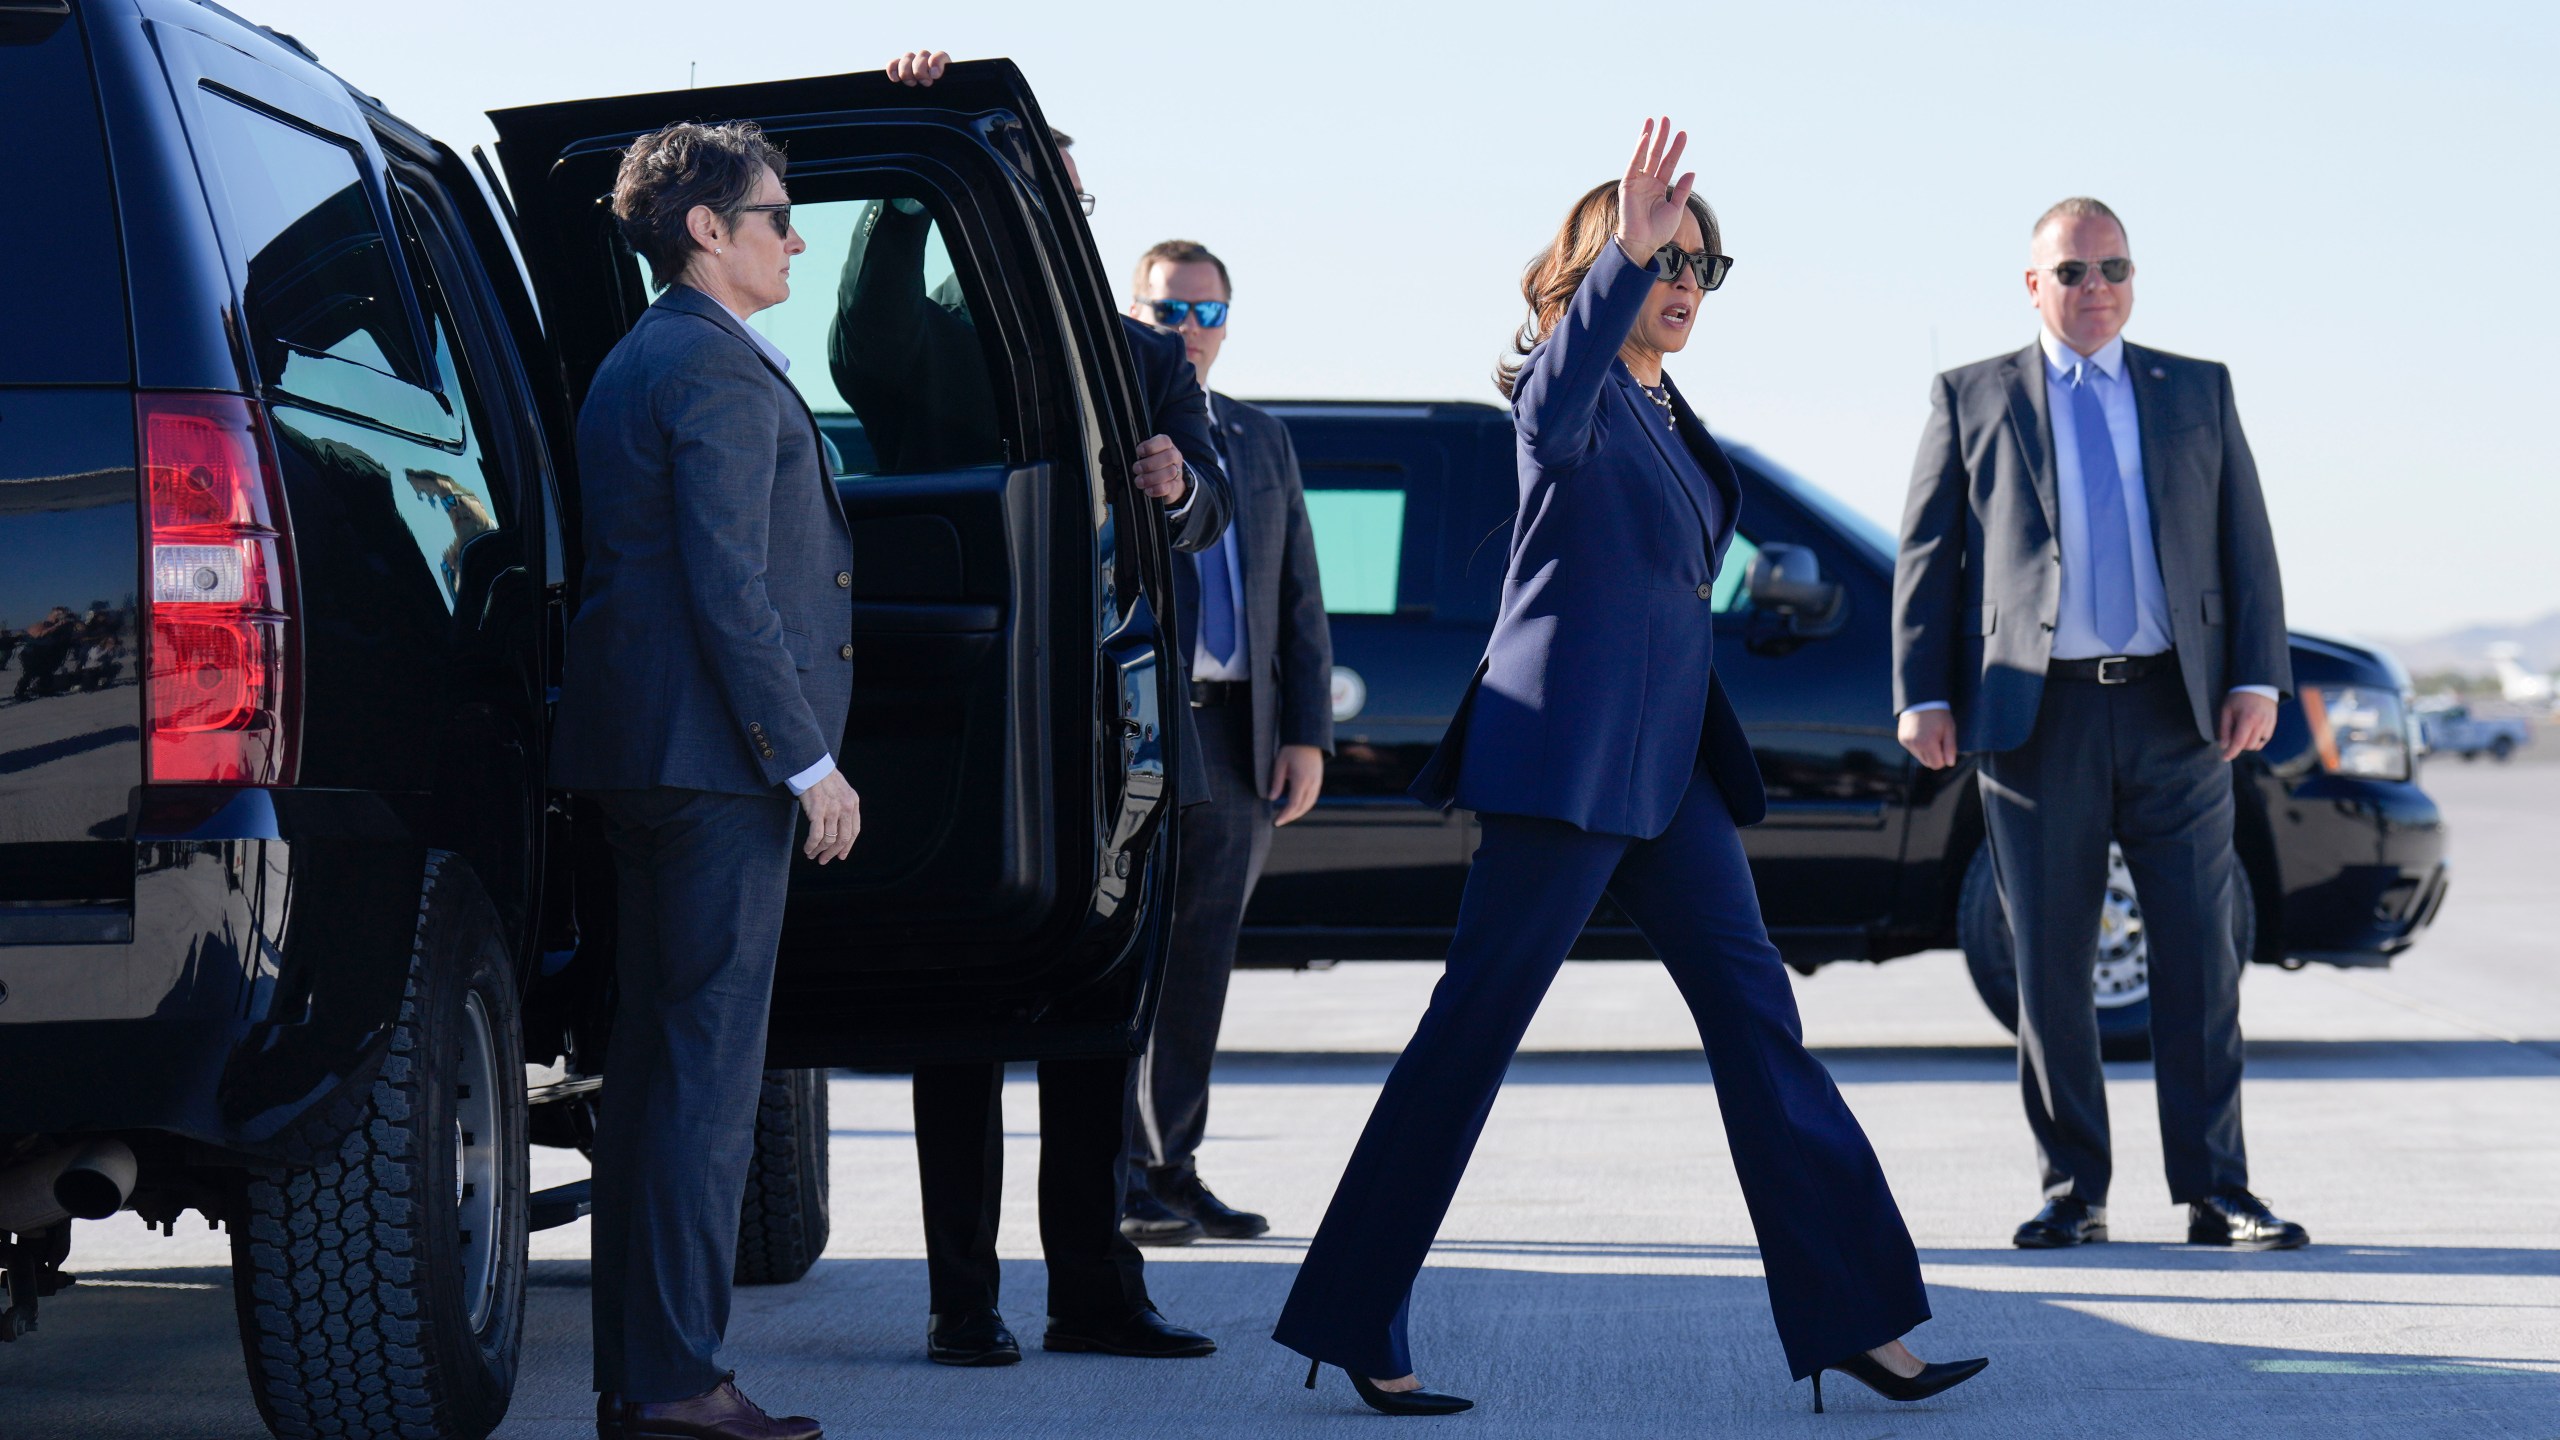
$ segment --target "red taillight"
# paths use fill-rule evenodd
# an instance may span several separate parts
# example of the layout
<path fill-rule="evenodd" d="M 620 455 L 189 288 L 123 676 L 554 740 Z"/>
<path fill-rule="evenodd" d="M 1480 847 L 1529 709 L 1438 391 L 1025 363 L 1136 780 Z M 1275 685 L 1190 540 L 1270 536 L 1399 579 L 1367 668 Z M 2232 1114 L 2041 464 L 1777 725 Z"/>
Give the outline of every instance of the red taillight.
<path fill-rule="evenodd" d="M 146 556 L 148 639 L 145 700 L 149 734 L 149 778 L 160 783 L 291 784 L 296 774 L 297 699 L 293 574 L 280 478 L 261 414 L 253 402 L 234 396 L 155 394 L 139 396 L 137 409 L 149 513 Z"/>

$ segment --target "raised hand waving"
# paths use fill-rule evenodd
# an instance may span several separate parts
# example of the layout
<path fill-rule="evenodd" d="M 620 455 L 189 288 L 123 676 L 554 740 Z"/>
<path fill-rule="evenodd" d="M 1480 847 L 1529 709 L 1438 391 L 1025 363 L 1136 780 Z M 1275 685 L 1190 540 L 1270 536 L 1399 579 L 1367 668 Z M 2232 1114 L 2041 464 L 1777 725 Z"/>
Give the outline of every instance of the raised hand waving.
<path fill-rule="evenodd" d="M 1676 237 L 1695 178 L 1694 173 L 1681 173 L 1672 180 L 1688 141 L 1684 130 L 1675 134 L 1667 117 L 1646 121 L 1638 144 L 1620 185 L 1618 242 L 1629 258 L 1640 264 L 1649 264 L 1656 250 Z"/>

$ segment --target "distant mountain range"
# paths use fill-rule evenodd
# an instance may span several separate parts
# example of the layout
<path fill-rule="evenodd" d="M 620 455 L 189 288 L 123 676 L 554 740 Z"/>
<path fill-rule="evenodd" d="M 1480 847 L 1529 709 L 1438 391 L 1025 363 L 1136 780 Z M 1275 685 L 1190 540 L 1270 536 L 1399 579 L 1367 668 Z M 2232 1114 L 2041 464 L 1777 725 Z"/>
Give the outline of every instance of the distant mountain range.
<path fill-rule="evenodd" d="M 2512 644 L 2519 648 L 2515 659 L 2526 669 L 2547 674 L 2560 669 L 2560 610 L 2535 620 L 2512 624 L 2476 624 L 2425 638 L 2382 640 L 2414 676 L 2449 672 L 2485 676 L 2494 673 L 2494 662 L 2488 651 L 2493 645 Z"/>

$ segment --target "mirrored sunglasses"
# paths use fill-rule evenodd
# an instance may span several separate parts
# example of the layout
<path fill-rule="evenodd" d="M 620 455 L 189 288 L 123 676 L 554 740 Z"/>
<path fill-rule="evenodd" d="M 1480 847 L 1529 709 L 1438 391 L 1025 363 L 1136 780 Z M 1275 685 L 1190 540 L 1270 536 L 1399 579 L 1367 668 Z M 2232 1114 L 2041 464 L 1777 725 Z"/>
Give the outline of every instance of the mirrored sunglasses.
<path fill-rule="evenodd" d="M 1192 301 L 1169 299 L 1146 302 L 1153 310 L 1158 324 L 1168 327 L 1177 327 L 1186 319 L 1192 319 L 1203 329 L 1221 328 L 1227 321 L 1229 303 L 1221 300 Z"/>

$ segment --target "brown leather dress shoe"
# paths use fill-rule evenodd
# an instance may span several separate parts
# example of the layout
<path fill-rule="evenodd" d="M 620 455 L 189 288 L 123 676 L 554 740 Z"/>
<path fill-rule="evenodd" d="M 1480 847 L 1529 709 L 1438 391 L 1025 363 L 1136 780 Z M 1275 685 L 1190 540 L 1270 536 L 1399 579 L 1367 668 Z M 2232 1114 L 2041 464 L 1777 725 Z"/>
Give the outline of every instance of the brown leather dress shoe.
<path fill-rule="evenodd" d="M 628 1403 L 622 1406 L 621 1440 L 824 1440 L 819 1422 L 806 1416 L 772 1417 L 738 1391 L 731 1376 L 705 1393 L 688 1399 L 668 1402 Z"/>

